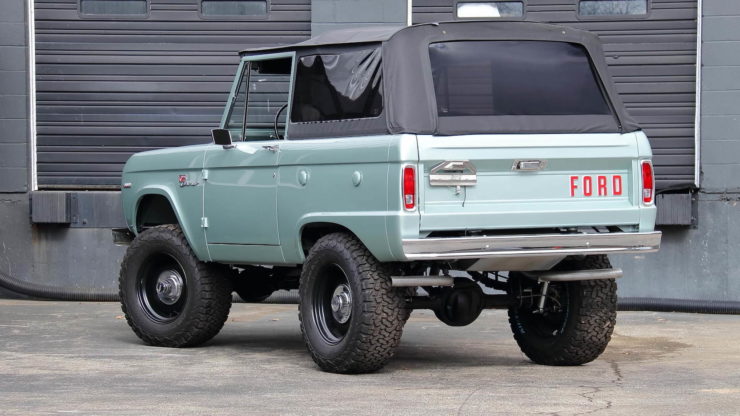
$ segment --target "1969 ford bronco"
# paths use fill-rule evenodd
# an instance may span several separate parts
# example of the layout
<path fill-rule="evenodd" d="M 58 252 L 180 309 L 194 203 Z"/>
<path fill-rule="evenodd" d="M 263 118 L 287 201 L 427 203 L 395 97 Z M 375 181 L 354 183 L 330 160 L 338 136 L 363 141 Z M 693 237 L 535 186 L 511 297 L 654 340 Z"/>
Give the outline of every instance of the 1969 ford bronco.
<path fill-rule="evenodd" d="M 114 232 L 120 242 L 131 241 L 120 272 L 120 295 L 127 322 L 146 344 L 176 347 L 196 346 L 216 336 L 227 318 L 234 291 L 246 301 L 262 301 L 276 290 L 299 288 L 300 329 L 311 356 L 322 370 L 344 373 L 377 371 L 392 357 L 412 309 L 431 309 L 443 323 L 456 327 L 472 323 L 485 308 L 506 308 L 516 343 L 533 362 L 550 365 L 578 365 L 597 359 L 611 338 L 616 316 L 616 280 L 623 272 L 611 267 L 607 254 L 651 252 L 659 249 L 661 234 L 655 231 L 654 179 L 649 142 L 636 123 L 628 116 L 611 80 L 597 37 L 587 32 L 546 24 L 477 21 L 417 25 L 404 28 L 369 28 L 331 32 L 294 45 L 244 51 L 219 128 L 213 130 L 213 143 L 144 152 L 129 158 L 122 176 L 122 197 L 128 230 Z"/>

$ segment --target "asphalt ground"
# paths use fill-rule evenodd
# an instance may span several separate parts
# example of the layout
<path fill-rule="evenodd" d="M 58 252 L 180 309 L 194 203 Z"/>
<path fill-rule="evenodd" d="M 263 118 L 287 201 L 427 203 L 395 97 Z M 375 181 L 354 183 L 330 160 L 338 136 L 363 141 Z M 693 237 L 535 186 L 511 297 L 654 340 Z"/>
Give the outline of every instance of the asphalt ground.
<path fill-rule="evenodd" d="M 299 332 L 296 305 L 235 304 L 222 332 L 203 347 L 186 349 L 155 348 L 143 345 L 128 327 L 117 304 L 0 300 L 0 415 L 145 415 L 232 414 L 353 415 L 555 414 L 694 415 L 740 414 L 740 316 L 642 312 L 620 312 L 613 341 L 599 360 L 581 367 L 548 367 L 531 364 L 518 349 L 512 337 L 504 311 L 485 311 L 479 320 L 467 327 L 452 328 L 438 322 L 431 312 L 415 311 L 407 325 L 396 357 L 381 372 L 365 375 L 336 375 L 319 371 L 306 351 Z"/>

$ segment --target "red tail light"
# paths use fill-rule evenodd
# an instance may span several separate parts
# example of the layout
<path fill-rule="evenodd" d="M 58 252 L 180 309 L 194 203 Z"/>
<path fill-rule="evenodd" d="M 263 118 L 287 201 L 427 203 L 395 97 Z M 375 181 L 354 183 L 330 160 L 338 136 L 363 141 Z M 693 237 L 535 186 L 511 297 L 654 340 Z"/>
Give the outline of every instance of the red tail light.
<path fill-rule="evenodd" d="M 416 205 L 416 189 L 415 170 L 413 166 L 406 166 L 403 170 L 403 183 L 402 196 L 404 208 L 407 210 L 411 210 L 415 209 Z"/>
<path fill-rule="evenodd" d="M 655 194 L 654 185 L 654 178 L 653 167 L 651 161 L 647 160 L 641 161 L 642 183 L 642 200 L 645 205 L 653 203 Z"/>

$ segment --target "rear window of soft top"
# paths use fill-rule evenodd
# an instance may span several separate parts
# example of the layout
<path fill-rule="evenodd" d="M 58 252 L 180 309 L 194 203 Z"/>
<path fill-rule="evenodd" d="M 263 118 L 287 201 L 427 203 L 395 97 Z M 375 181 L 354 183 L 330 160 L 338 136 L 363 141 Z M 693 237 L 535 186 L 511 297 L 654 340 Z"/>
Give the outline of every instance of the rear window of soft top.
<path fill-rule="evenodd" d="M 585 47 L 577 44 L 553 41 L 456 41 L 435 43 L 429 46 L 438 117 L 455 116 L 562 115 L 603 115 L 612 114 Z"/>

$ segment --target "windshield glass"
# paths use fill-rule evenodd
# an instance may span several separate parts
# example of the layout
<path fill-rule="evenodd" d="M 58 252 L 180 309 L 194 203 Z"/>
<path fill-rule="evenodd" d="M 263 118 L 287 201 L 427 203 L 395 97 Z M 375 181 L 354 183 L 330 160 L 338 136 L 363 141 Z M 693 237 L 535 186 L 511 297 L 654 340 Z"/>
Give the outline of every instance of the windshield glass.
<path fill-rule="evenodd" d="M 611 112 L 584 46 L 564 42 L 546 41 L 456 41 L 431 44 L 429 48 L 438 113 L 438 117 L 462 116 L 592 115 L 607 115 Z"/>

